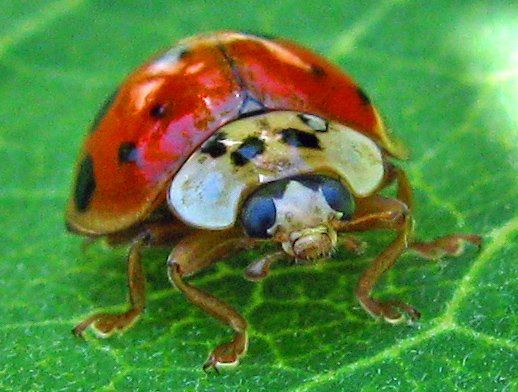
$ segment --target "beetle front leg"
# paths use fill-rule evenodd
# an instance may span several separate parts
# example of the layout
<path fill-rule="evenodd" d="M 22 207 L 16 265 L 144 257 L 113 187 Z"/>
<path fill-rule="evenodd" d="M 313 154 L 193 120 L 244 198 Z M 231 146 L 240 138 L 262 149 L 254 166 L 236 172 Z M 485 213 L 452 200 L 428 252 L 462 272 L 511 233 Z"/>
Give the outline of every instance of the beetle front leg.
<path fill-rule="evenodd" d="M 171 282 L 186 296 L 189 301 L 207 313 L 217 318 L 234 329 L 235 335 L 233 340 L 227 343 L 219 345 L 210 355 L 203 367 L 204 370 L 214 369 L 218 370 L 222 367 L 236 365 L 245 353 L 248 345 L 247 328 L 247 322 L 240 314 L 229 305 L 221 300 L 187 283 L 183 279 L 186 275 L 190 275 L 211 264 L 237 248 L 247 248 L 252 241 L 236 231 L 200 231 L 187 237 L 179 243 L 168 258 L 168 271 Z"/>
<path fill-rule="evenodd" d="M 145 307 L 146 296 L 145 293 L 145 278 L 143 272 L 141 261 L 141 256 L 142 249 L 148 239 L 144 236 L 140 236 L 131 246 L 128 257 L 128 279 L 130 306 L 129 310 L 121 314 L 101 313 L 95 314 L 89 317 L 76 326 L 72 331 L 77 336 L 82 336 L 84 331 L 90 326 L 98 337 L 105 338 L 109 337 L 116 332 L 122 332 L 129 328 L 135 323 Z"/>
<path fill-rule="evenodd" d="M 401 311 L 405 312 L 411 320 L 417 320 L 421 314 L 411 306 L 401 301 L 393 300 L 382 302 L 372 298 L 371 291 L 384 273 L 393 266 L 397 259 L 407 247 L 408 239 L 412 229 L 412 221 L 406 205 L 397 199 L 391 199 L 380 196 L 373 196 L 359 201 L 357 212 L 351 221 L 345 222 L 337 222 L 334 227 L 339 231 L 362 231 L 376 229 L 392 229 L 398 231 L 398 236 L 373 262 L 371 266 L 361 276 L 356 289 L 356 295 L 363 308 L 374 317 L 383 317 L 386 321 L 394 324 L 402 322 L 405 318 Z"/>
<path fill-rule="evenodd" d="M 248 280 L 255 282 L 265 278 L 269 273 L 271 265 L 276 262 L 286 257 L 286 253 L 283 251 L 277 251 L 264 256 L 258 260 L 255 261 L 249 264 L 244 273 L 244 277 Z"/>
<path fill-rule="evenodd" d="M 381 302 L 372 298 L 370 294 L 382 275 L 394 265 L 398 258 L 407 247 L 408 236 L 411 229 L 411 224 L 408 217 L 402 225 L 401 229 L 396 238 L 373 262 L 371 266 L 363 274 L 359 280 L 356 291 L 356 295 L 360 303 L 366 311 L 375 317 L 383 317 L 388 323 L 397 324 L 403 322 L 405 317 L 401 310 L 408 315 L 411 321 L 415 321 L 420 318 L 420 313 L 413 307 L 399 300 L 392 300 Z"/>

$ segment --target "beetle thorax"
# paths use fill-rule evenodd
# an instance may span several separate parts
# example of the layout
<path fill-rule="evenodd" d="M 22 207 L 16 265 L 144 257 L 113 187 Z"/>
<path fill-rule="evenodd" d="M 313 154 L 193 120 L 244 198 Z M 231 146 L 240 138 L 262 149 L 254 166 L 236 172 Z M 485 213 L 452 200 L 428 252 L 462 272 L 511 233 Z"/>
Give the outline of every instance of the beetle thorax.
<path fill-rule="evenodd" d="M 295 180 L 289 182 L 281 199 L 274 199 L 276 210 L 276 224 L 268 230 L 277 240 L 281 241 L 284 251 L 290 255 L 302 260 L 311 260 L 330 255 L 336 244 L 337 235 L 329 222 L 341 218 L 342 214 L 332 209 L 326 201 L 320 189 L 312 190 Z"/>

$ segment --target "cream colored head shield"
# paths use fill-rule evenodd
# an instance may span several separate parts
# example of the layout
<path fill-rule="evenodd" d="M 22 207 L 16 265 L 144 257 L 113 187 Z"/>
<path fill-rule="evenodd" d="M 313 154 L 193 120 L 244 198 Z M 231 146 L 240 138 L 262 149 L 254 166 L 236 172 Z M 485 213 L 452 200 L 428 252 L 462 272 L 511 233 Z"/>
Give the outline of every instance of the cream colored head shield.
<path fill-rule="evenodd" d="M 381 149 L 370 139 L 361 133 L 343 125 L 327 121 L 317 116 L 290 111 L 276 111 L 234 121 L 222 127 L 189 158 L 173 179 L 168 194 L 168 204 L 176 216 L 187 224 L 204 229 L 219 230 L 233 226 L 237 218 L 240 204 L 244 196 L 261 184 L 304 173 L 328 173 L 339 177 L 356 197 L 364 197 L 373 193 L 382 181 L 384 170 Z"/>

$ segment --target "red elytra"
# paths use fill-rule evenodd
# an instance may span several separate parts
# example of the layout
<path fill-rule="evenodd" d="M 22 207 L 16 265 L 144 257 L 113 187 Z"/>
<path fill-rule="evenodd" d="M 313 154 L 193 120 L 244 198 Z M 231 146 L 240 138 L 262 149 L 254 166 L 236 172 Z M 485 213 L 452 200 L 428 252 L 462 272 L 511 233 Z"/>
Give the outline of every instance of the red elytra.
<path fill-rule="evenodd" d="M 109 102 L 84 143 L 78 163 L 76 184 L 68 205 L 66 221 L 70 229 L 88 235 L 102 235 L 123 230 L 145 219 L 156 207 L 164 202 L 166 185 L 190 155 L 221 126 L 245 114 L 248 108 L 270 110 L 294 110 L 316 114 L 343 124 L 349 124 L 374 140 L 393 156 L 403 158 L 404 149 L 391 140 L 376 111 L 363 91 L 337 67 L 313 52 L 285 39 L 268 39 L 253 35 L 234 32 L 219 32 L 185 39 L 175 47 L 150 60 L 128 77 Z"/>

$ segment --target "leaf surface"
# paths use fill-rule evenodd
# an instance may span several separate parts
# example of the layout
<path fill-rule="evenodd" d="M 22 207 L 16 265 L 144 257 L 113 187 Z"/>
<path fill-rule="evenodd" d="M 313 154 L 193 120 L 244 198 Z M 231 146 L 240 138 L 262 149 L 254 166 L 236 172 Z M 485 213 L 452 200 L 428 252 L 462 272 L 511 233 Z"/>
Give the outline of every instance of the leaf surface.
<path fill-rule="evenodd" d="M 4 159 L 1 167 L 0 212 L 2 227 L 0 278 L 0 390 L 248 390 L 318 391 L 339 390 L 511 390 L 516 387 L 517 370 L 516 318 L 518 238 L 517 198 L 518 118 L 517 9 L 508 2 L 482 1 L 304 1 L 286 0 L 257 2 L 243 1 L 153 1 L 102 2 L 90 0 L 60 0 L 45 2 L 3 2 L 0 17 L 0 146 Z M 381 298 L 399 297 L 415 305 L 424 315 L 418 325 L 395 327 L 375 322 L 357 305 L 352 292 L 361 273 L 390 240 L 390 235 L 365 235 L 370 247 L 363 257 L 355 257 L 340 248 L 332 260 L 317 266 L 277 266 L 267 280 L 255 284 L 241 279 L 244 266 L 268 249 L 243 253 L 194 278 L 192 282 L 235 305 L 250 321 L 251 341 L 249 352 L 236 371 L 219 376 L 202 374 L 200 367 L 212 347 L 230 338 L 230 331 L 196 309 L 168 284 L 164 262 L 167 253 L 154 250 L 146 253 L 145 264 L 148 278 L 149 306 L 142 320 L 124 336 L 101 341 L 88 337 L 85 342 L 72 337 L 69 329 L 92 311 L 124 311 L 126 304 L 125 250 L 94 244 L 83 253 L 80 239 L 64 233 L 63 212 L 72 177 L 74 161 L 86 128 L 103 100 L 129 71 L 156 51 L 187 35 L 220 28 L 254 31 L 295 39 L 336 61 L 360 83 L 380 109 L 393 131 L 411 147 L 412 159 L 405 165 L 416 193 L 416 237 L 427 239 L 454 232 L 482 233 L 486 241 L 480 254 L 471 248 L 461 257 L 433 264 L 405 254 L 378 286 L 375 294 Z"/>

